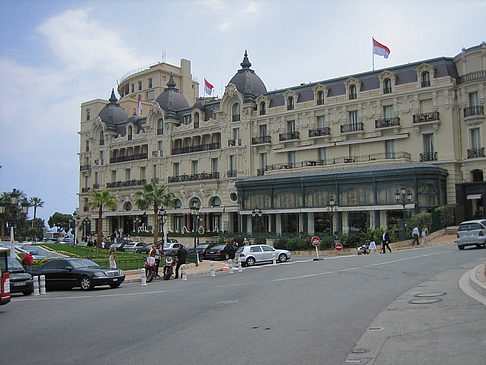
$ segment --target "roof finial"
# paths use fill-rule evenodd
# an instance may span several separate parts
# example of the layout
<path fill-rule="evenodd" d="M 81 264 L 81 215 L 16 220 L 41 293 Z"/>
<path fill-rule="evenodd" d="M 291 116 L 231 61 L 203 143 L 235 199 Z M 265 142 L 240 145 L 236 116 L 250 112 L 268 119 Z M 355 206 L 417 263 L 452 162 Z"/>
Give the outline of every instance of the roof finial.
<path fill-rule="evenodd" d="M 167 84 L 168 87 L 171 88 L 175 88 L 176 86 L 176 84 L 173 77 L 173 75 L 171 72 L 169 82 Z"/>
<path fill-rule="evenodd" d="M 114 89 L 113 87 L 112 92 L 109 100 L 110 102 L 111 103 L 116 103 L 118 101 L 114 93 Z"/>
<path fill-rule="evenodd" d="M 239 65 L 241 65 L 243 69 L 247 69 L 251 67 L 251 64 L 248 58 L 247 51 L 246 49 L 245 51 L 244 58 L 242 63 Z"/>

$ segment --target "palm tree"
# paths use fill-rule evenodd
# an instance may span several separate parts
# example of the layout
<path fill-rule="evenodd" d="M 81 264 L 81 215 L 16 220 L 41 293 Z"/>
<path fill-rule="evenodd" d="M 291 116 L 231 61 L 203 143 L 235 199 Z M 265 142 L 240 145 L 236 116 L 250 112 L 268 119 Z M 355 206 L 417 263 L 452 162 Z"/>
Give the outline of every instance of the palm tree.
<path fill-rule="evenodd" d="M 112 209 L 116 207 L 116 203 L 117 197 L 108 190 L 98 191 L 94 188 L 91 193 L 92 201 L 87 204 L 93 209 L 98 207 L 98 216 L 97 239 L 97 247 L 100 248 L 103 246 L 101 244 L 102 240 L 102 221 L 103 207 L 108 207 L 106 208 Z"/>
<path fill-rule="evenodd" d="M 135 202 L 139 209 L 144 210 L 150 207 L 153 207 L 154 217 L 154 244 L 158 244 L 158 212 L 160 208 L 166 207 L 170 207 L 174 205 L 175 195 L 172 193 L 167 191 L 167 185 L 157 185 L 154 180 L 149 184 L 143 185 L 142 191 L 137 191 L 136 194 L 137 198 L 136 202 Z"/>
<path fill-rule="evenodd" d="M 32 227 L 34 226 L 34 222 L 36 218 L 36 211 L 37 207 L 43 207 L 45 202 L 40 198 L 36 197 L 31 197 L 29 200 L 30 205 L 33 206 L 33 214 Z"/>

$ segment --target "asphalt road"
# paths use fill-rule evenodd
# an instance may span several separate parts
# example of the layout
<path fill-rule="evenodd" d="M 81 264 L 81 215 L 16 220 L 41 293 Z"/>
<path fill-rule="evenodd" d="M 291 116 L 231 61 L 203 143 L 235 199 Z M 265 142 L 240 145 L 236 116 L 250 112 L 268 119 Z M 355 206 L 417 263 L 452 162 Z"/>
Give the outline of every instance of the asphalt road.
<path fill-rule="evenodd" d="M 392 252 L 391 254 L 329 258 L 316 262 L 309 258 L 294 258 L 287 264 L 267 265 L 245 269 L 243 273 L 220 273 L 214 278 L 207 276 L 195 277 L 188 280 L 155 281 L 144 287 L 137 283 L 124 284 L 118 289 L 97 288 L 87 293 L 79 290 L 48 292 L 46 296 L 33 297 L 15 296 L 10 304 L 0 307 L 0 364 L 139 364 L 342 364 L 374 320 L 406 292 L 448 270 L 465 271 L 484 261 L 485 250 L 474 249 L 459 251 L 454 244 L 447 245 Z"/>

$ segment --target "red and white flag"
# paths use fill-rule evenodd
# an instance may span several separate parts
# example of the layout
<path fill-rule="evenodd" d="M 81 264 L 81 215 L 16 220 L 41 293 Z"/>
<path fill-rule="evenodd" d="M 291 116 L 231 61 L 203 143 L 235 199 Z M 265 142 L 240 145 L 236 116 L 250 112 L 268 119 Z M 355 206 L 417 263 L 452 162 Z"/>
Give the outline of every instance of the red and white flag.
<path fill-rule="evenodd" d="M 138 116 L 140 116 L 142 110 L 141 99 L 139 95 L 138 100 Z"/>
<path fill-rule="evenodd" d="M 210 84 L 205 78 L 204 82 L 205 80 L 205 93 L 209 95 L 213 94 L 212 93 L 212 91 L 214 87 L 212 84 Z"/>
<path fill-rule="evenodd" d="M 380 55 L 378 56 L 383 56 L 385 59 L 388 58 L 388 57 L 390 53 L 390 49 L 384 45 L 378 42 L 373 38 L 373 54 Z"/>

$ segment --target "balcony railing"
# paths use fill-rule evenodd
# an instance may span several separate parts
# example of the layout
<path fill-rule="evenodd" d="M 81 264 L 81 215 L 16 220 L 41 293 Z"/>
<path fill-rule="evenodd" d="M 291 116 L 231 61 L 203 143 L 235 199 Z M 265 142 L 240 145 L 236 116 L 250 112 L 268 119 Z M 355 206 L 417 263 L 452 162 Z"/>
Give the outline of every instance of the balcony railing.
<path fill-rule="evenodd" d="M 112 157 L 110 159 L 110 163 L 118 163 L 123 162 L 136 160 L 147 159 L 148 157 L 148 153 L 142 153 L 138 154 L 122 156 Z"/>
<path fill-rule="evenodd" d="M 285 141 L 299 139 L 300 137 L 300 133 L 298 132 L 289 132 L 285 133 L 279 134 L 279 141 Z"/>
<path fill-rule="evenodd" d="M 375 120 L 375 128 L 379 129 L 380 128 L 385 128 L 389 127 L 400 126 L 400 118 L 398 117 L 393 117 L 391 118 L 386 118 Z"/>
<path fill-rule="evenodd" d="M 146 179 L 141 179 L 143 180 L 132 180 L 124 181 L 110 182 L 106 184 L 106 187 L 109 188 L 119 188 L 144 185 L 146 184 Z"/>
<path fill-rule="evenodd" d="M 231 139 L 229 140 L 228 141 L 228 145 L 229 147 L 234 146 L 241 146 L 241 139 Z"/>
<path fill-rule="evenodd" d="M 271 143 L 271 136 L 260 136 L 258 137 L 253 137 L 252 140 L 252 145 L 258 144 Z"/>
<path fill-rule="evenodd" d="M 330 128 L 331 127 L 324 127 L 326 128 L 322 128 L 312 129 L 308 131 L 309 133 L 309 137 L 329 136 L 330 136 L 331 133 Z"/>
<path fill-rule="evenodd" d="M 484 79 L 486 79 L 486 71 L 482 70 L 484 71 L 480 71 L 469 73 L 458 78 L 457 77 L 457 82 L 458 84 L 463 83 L 469 81 Z"/>
<path fill-rule="evenodd" d="M 353 124 L 349 124 L 341 125 L 340 128 L 341 133 L 349 133 L 363 131 L 364 129 L 364 124 L 362 123 L 357 123 Z"/>
<path fill-rule="evenodd" d="M 438 121 L 439 119 L 439 112 L 429 112 L 427 113 L 422 113 L 413 115 L 413 123 L 424 123 L 434 121 Z"/>
<path fill-rule="evenodd" d="M 227 173 L 227 177 L 237 177 L 237 170 L 228 170 Z"/>
<path fill-rule="evenodd" d="M 86 187 L 82 188 L 82 193 L 88 193 L 90 191 L 90 187 Z"/>
<path fill-rule="evenodd" d="M 469 159 L 474 158 L 478 158 L 485 157 L 484 151 L 484 147 L 479 147 L 481 148 L 476 148 L 468 149 L 467 152 L 467 158 Z"/>
<path fill-rule="evenodd" d="M 220 149 L 221 148 L 221 144 L 219 142 L 217 143 L 203 144 L 191 146 L 180 147 L 176 147 L 172 149 L 172 155 L 182 154 L 196 152 L 197 152 Z"/>
<path fill-rule="evenodd" d="M 420 153 L 420 160 L 421 162 L 430 161 L 436 161 L 437 159 L 437 152 L 423 152 L 425 153 Z"/>
<path fill-rule="evenodd" d="M 89 165 L 81 165 L 80 167 L 80 171 L 87 171 L 91 169 L 91 166 Z"/>
<path fill-rule="evenodd" d="M 466 117 L 478 115 L 484 115 L 484 106 L 472 106 L 464 108 L 464 117 Z"/>
<path fill-rule="evenodd" d="M 422 88 L 426 87 L 430 87 L 430 80 L 425 80 L 421 82 L 421 86 Z"/>
<path fill-rule="evenodd" d="M 385 87 L 383 90 L 384 94 L 388 94 L 392 93 L 392 88 L 390 87 Z"/>
<path fill-rule="evenodd" d="M 196 181 L 203 180 L 215 179 L 219 179 L 219 172 L 207 173 L 203 172 L 203 173 L 194 174 L 190 175 L 185 175 L 187 174 L 177 176 L 169 177 L 168 180 L 169 183 L 180 182 Z"/>

